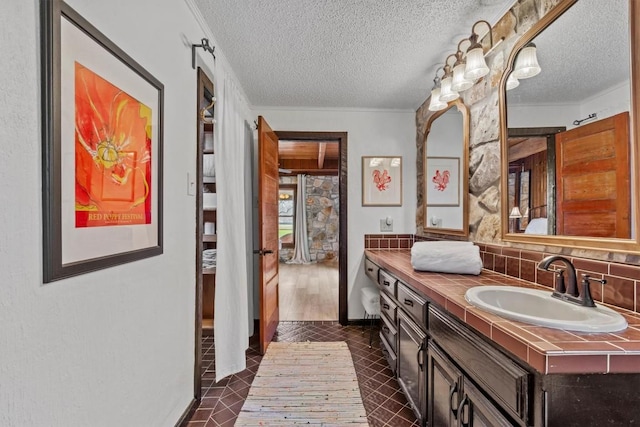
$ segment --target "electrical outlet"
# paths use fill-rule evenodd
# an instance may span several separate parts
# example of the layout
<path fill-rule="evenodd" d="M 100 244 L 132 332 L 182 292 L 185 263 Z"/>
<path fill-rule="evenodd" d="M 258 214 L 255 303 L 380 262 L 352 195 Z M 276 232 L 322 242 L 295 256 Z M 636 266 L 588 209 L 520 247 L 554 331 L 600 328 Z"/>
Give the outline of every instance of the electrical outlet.
<path fill-rule="evenodd" d="M 384 219 L 380 219 L 380 231 L 383 232 L 392 232 L 393 230 L 393 220 L 389 217 Z"/>

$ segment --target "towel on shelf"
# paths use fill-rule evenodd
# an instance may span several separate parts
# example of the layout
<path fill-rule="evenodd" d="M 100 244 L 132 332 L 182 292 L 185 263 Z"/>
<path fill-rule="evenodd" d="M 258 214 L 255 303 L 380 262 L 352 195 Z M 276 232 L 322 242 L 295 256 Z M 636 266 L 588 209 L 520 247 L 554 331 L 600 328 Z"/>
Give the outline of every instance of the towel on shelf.
<path fill-rule="evenodd" d="M 217 250 L 215 249 L 207 249 L 203 251 L 202 260 L 203 264 L 203 268 L 209 268 L 216 267 L 217 263 Z"/>
<path fill-rule="evenodd" d="M 435 272 L 478 275 L 481 272 L 483 265 L 479 252 L 479 247 L 468 241 L 431 241 L 427 242 L 415 242 L 411 250 L 411 263 L 414 269 L 420 271 L 430 271 Z"/>

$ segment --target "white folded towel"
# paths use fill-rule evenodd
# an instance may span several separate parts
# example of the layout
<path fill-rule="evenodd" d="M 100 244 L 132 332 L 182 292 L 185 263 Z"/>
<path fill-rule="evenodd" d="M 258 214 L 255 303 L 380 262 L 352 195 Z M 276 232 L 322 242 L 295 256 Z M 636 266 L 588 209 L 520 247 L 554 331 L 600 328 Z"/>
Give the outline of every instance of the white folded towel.
<path fill-rule="evenodd" d="M 411 262 L 414 269 L 420 271 L 427 271 L 447 273 L 466 274 L 479 275 L 482 269 L 482 262 L 479 252 L 479 247 L 468 241 L 430 241 L 428 242 L 415 242 L 411 250 Z"/>

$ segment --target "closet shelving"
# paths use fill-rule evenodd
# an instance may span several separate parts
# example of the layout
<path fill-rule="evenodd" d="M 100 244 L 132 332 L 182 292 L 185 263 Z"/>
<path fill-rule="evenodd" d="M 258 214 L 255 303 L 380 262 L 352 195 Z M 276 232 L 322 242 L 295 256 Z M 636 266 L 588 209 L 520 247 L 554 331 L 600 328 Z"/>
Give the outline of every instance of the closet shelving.
<path fill-rule="evenodd" d="M 201 302 L 202 316 L 202 335 L 209 335 L 213 334 L 214 318 L 215 284 L 216 266 L 208 267 L 205 258 L 205 253 L 217 248 L 217 234 L 211 231 L 211 222 L 216 229 L 217 215 L 216 204 L 206 200 L 206 193 L 216 193 L 215 167 L 212 174 L 214 150 L 213 145 L 215 124 L 212 119 L 215 106 L 214 100 L 214 85 L 200 68 L 198 74 L 198 147 L 199 159 L 198 163 L 199 203 L 200 209 L 198 213 L 198 257 L 199 279 L 202 284 Z"/>

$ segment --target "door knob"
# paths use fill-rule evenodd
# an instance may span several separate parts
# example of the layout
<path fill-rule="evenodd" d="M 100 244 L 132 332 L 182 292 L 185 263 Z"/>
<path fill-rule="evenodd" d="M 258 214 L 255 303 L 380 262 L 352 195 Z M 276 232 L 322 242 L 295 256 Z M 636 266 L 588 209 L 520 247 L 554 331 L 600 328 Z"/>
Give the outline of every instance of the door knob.
<path fill-rule="evenodd" d="M 253 253 L 262 256 L 269 254 L 273 254 L 275 252 L 272 250 L 265 249 L 261 249 L 259 250 L 253 250 Z"/>

